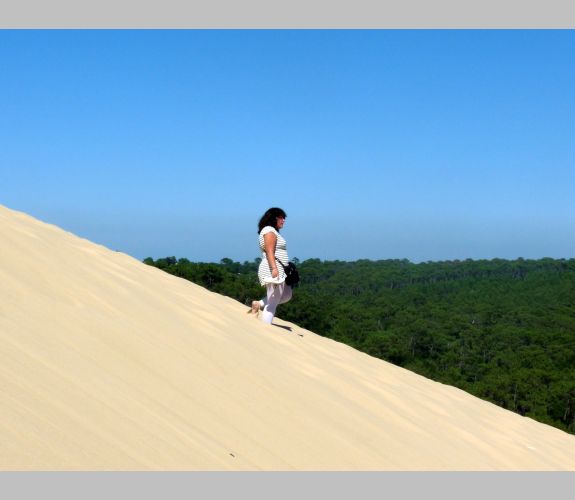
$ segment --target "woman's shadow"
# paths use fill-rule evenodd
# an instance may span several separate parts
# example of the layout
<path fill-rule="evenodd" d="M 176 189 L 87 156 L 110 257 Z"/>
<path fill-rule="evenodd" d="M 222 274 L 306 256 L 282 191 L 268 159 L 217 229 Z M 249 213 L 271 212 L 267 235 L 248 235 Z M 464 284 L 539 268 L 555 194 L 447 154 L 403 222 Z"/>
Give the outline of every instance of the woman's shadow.
<path fill-rule="evenodd" d="M 273 323 L 272 324 L 273 326 L 287 330 L 291 332 L 292 332 L 292 328 L 288 326 L 284 325 L 280 325 Z"/>
<path fill-rule="evenodd" d="M 286 330 L 290 332 L 294 332 L 293 331 L 292 327 L 291 327 L 284 325 L 280 325 L 273 323 L 272 324 L 273 326 Z M 301 337 L 303 337 L 303 334 L 297 334 Z"/>

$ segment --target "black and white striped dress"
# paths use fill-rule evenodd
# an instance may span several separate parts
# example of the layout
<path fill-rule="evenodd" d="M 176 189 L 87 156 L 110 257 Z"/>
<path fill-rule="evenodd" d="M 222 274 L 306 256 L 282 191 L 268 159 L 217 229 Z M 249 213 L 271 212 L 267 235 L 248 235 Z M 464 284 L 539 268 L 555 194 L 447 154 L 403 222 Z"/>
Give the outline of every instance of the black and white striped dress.
<path fill-rule="evenodd" d="M 259 235 L 259 245 L 262 252 L 262 260 L 259 266 L 258 273 L 258 277 L 261 285 L 264 286 L 266 278 L 272 278 L 272 273 L 266 256 L 264 242 L 264 235 L 270 232 L 273 232 L 277 238 L 275 257 L 281 261 L 283 265 L 287 265 L 289 261 L 287 250 L 286 241 L 273 226 L 266 226 L 261 231 Z M 280 279 L 285 279 L 285 273 L 283 267 L 276 262 L 276 266 L 278 270 Z"/>

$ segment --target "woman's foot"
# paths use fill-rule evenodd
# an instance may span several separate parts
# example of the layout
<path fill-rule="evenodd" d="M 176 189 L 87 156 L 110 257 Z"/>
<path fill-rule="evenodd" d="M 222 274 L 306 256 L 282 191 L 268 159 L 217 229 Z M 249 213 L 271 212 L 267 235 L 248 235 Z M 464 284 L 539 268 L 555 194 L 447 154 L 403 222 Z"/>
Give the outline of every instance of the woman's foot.
<path fill-rule="evenodd" d="M 249 314 L 253 314 L 257 316 L 259 313 L 261 309 L 261 304 L 259 300 L 254 300 L 256 301 L 252 301 L 252 304 L 251 309 L 247 311 L 248 313 Z"/>

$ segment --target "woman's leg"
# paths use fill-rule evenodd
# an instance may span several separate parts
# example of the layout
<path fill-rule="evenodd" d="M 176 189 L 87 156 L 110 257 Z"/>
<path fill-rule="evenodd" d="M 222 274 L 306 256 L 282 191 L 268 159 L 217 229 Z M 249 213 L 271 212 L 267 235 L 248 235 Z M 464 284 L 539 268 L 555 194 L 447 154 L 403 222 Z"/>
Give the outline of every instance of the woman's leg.
<path fill-rule="evenodd" d="M 271 324 L 275 314 L 277 306 L 281 303 L 285 285 L 283 283 L 279 285 L 269 284 L 266 285 L 267 291 L 267 297 L 263 300 L 264 304 L 262 316 L 262 320 L 264 323 Z"/>
<path fill-rule="evenodd" d="M 279 304 L 282 304 L 287 302 L 291 299 L 293 294 L 292 289 L 292 287 L 288 285 L 285 285 Z"/>

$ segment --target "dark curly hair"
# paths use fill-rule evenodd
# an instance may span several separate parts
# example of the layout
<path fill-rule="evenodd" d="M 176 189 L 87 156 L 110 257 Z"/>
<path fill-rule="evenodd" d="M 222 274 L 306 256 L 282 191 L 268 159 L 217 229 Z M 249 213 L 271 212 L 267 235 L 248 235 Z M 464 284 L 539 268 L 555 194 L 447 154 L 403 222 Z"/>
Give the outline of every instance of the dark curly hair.
<path fill-rule="evenodd" d="M 261 218 L 258 225 L 258 235 L 265 226 L 271 226 L 278 230 L 277 223 L 277 218 L 281 217 L 286 219 L 287 215 L 281 208 L 275 207 L 268 209 L 265 213 Z"/>

